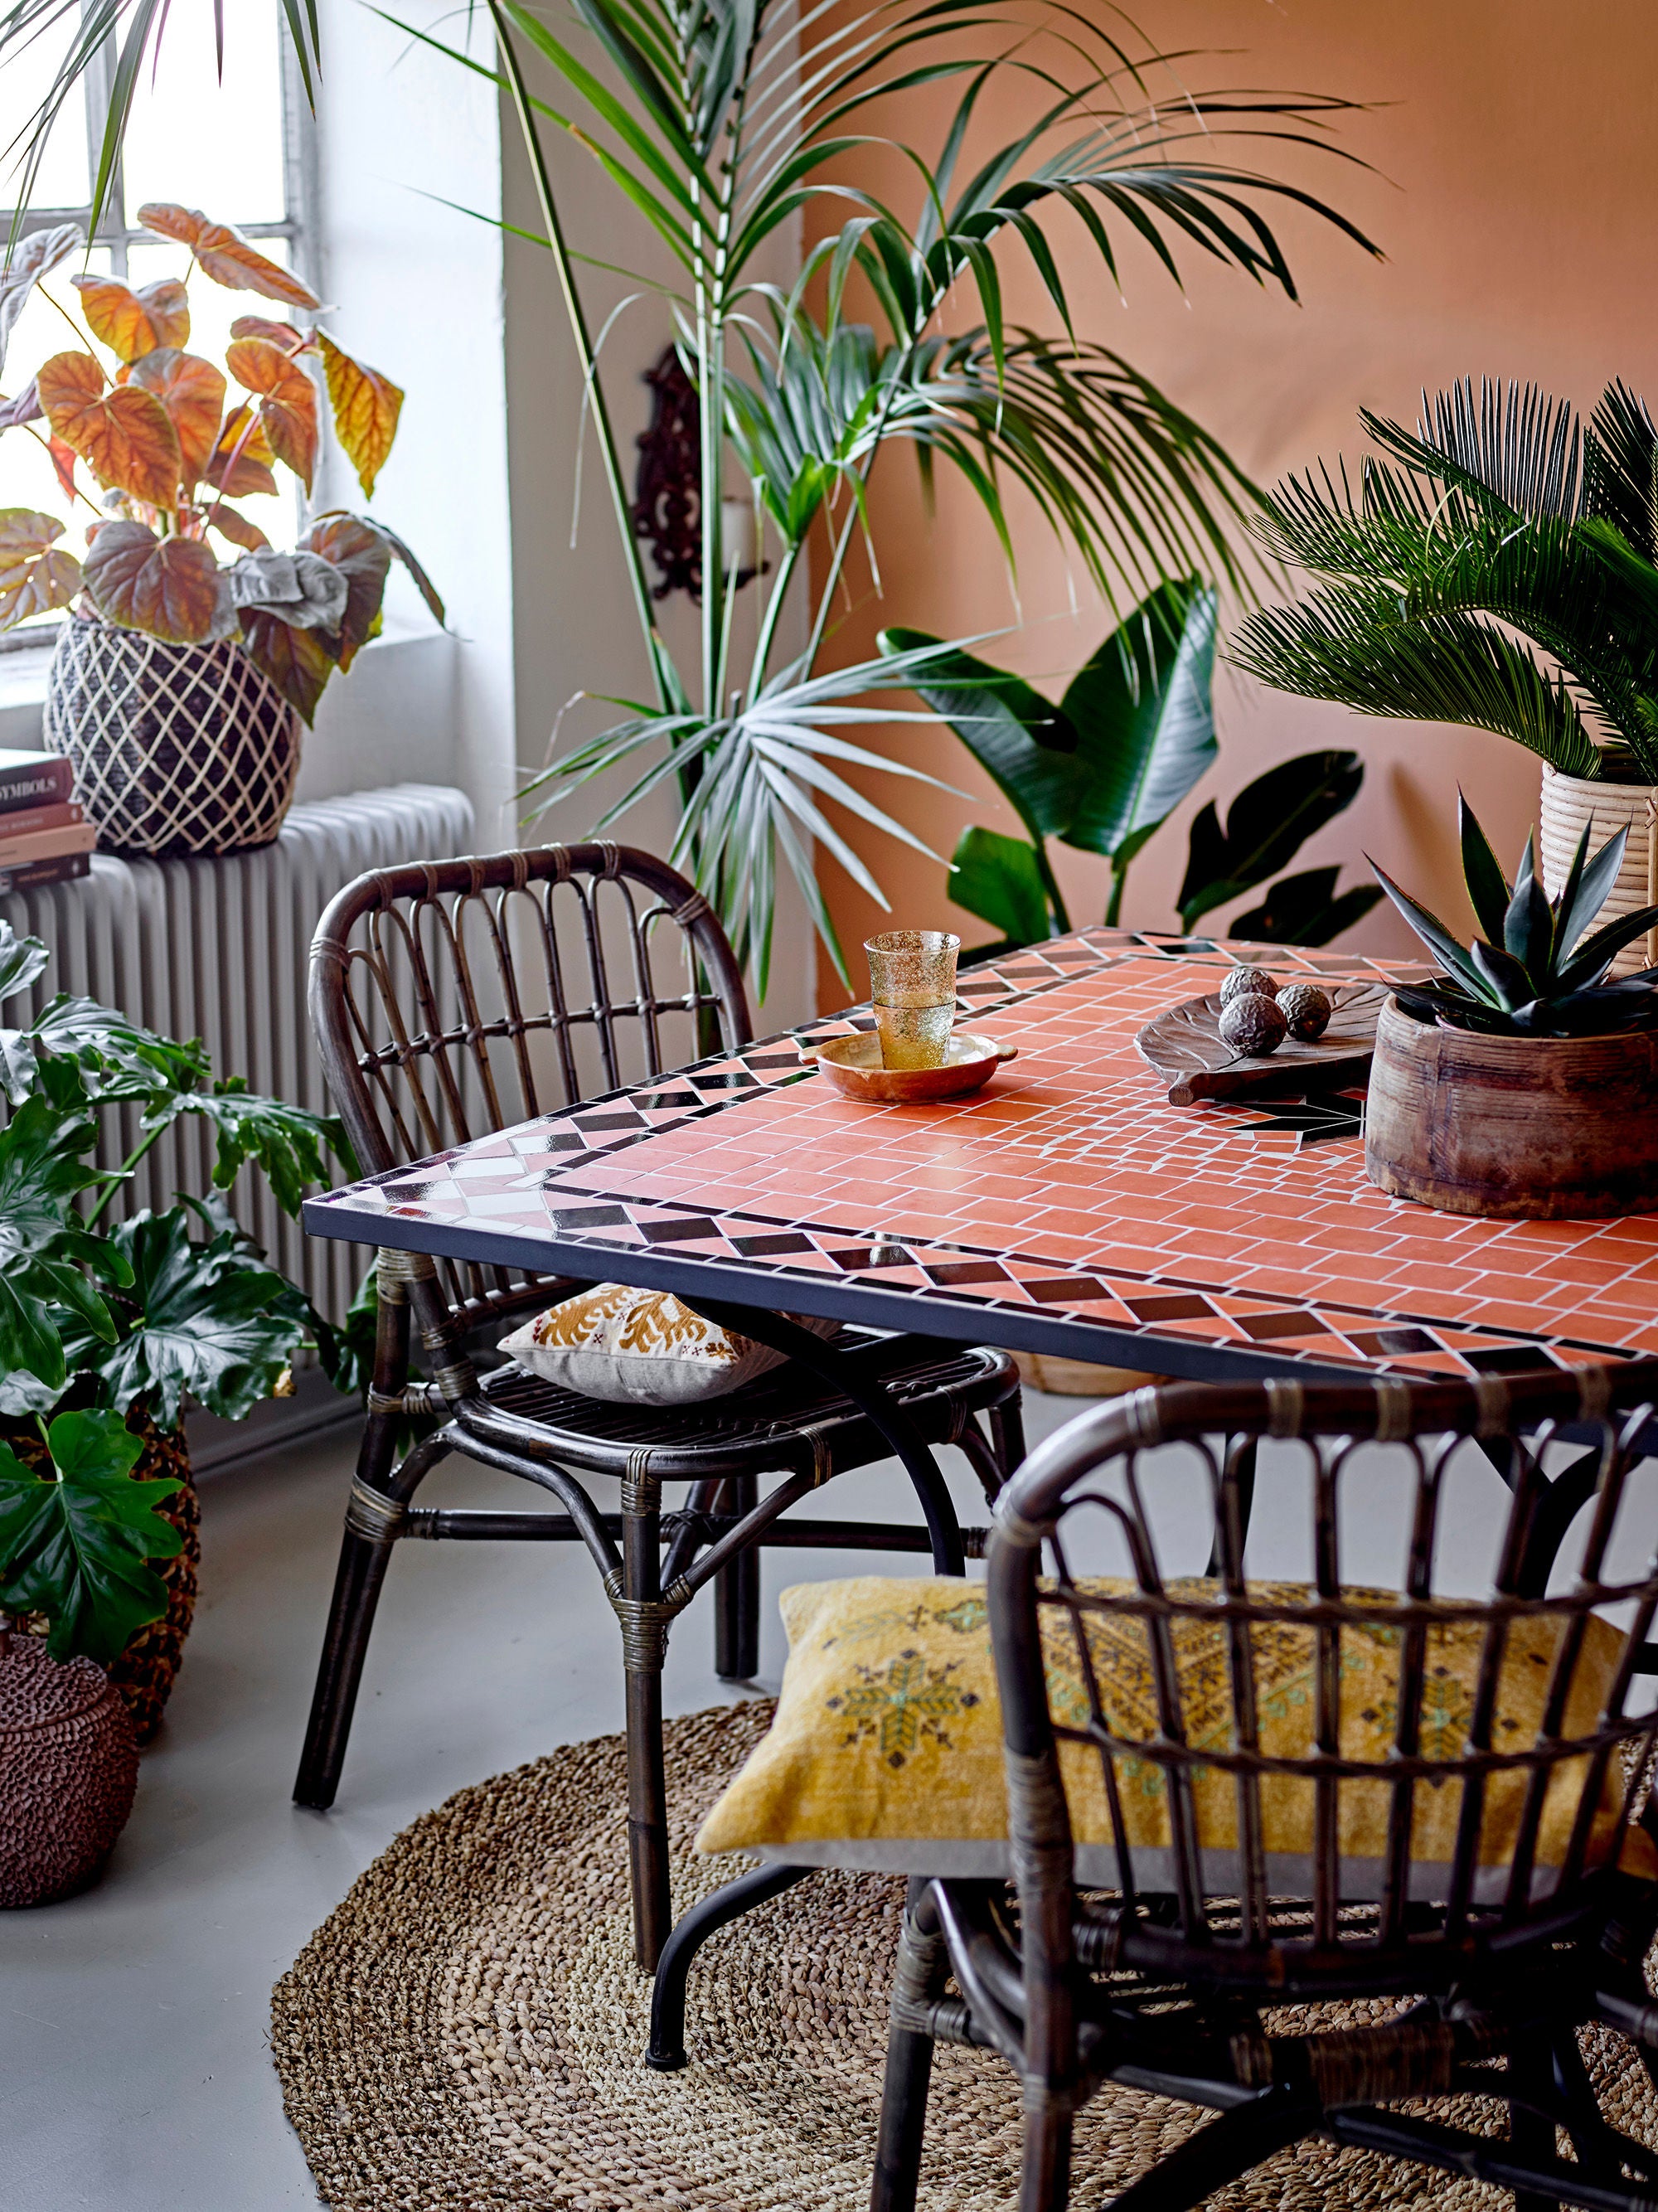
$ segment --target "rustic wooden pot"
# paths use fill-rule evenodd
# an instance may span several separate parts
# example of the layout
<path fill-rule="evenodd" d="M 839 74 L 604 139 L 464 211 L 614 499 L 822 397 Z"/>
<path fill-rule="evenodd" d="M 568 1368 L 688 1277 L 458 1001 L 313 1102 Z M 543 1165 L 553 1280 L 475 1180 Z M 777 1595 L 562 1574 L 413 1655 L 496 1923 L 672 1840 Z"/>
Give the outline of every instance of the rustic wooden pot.
<path fill-rule="evenodd" d="M 1370 1180 L 1387 1192 L 1454 1212 L 1515 1218 L 1579 1218 L 1658 1211 L 1658 1033 L 1639 1032 L 1576 1039 L 1489 1036 L 1418 1022 L 1390 999 L 1379 1020 L 1365 1121 L 1365 1160 Z"/>

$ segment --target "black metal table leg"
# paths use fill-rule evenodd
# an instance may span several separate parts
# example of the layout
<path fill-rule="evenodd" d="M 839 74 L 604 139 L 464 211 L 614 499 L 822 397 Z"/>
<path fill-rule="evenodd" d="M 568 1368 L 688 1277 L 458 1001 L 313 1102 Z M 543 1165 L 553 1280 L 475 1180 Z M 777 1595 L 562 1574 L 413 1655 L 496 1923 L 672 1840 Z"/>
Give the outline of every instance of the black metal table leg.
<path fill-rule="evenodd" d="M 689 1971 L 696 1952 L 710 1936 L 756 1906 L 785 1892 L 817 1869 L 768 1863 L 717 1890 L 681 1917 L 663 1946 L 656 1970 L 647 2062 L 656 2071 L 680 2070 L 688 2063 L 684 2045 L 684 2015 Z"/>

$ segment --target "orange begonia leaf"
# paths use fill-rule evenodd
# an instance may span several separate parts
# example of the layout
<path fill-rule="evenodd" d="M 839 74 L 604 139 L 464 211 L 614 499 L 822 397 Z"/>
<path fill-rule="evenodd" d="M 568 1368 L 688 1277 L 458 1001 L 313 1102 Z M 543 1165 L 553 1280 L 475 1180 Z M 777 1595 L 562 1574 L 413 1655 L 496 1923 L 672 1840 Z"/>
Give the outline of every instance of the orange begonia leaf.
<path fill-rule="evenodd" d="M 179 643 L 200 642 L 234 634 L 234 620 L 228 590 L 211 550 L 201 541 L 179 538 L 160 539 L 142 523 L 118 520 L 103 524 L 89 548 L 85 564 L 85 584 L 100 612 L 112 623 Z"/>
<path fill-rule="evenodd" d="M 404 392 L 375 370 L 346 355 L 325 333 L 319 331 L 325 377 L 337 437 L 357 474 L 365 498 L 373 496 L 375 481 L 392 449 Z"/>
<path fill-rule="evenodd" d="M 252 659 L 309 725 L 319 699 L 336 664 L 317 631 L 295 628 L 271 613 L 245 608 L 240 615 L 244 646 Z"/>
<path fill-rule="evenodd" d="M 145 356 L 133 365 L 133 382 L 153 393 L 165 408 L 175 430 L 181 458 L 181 474 L 186 487 L 194 483 L 205 471 L 217 441 L 227 389 L 225 378 L 210 362 L 164 347 Z"/>
<path fill-rule="evenodd" d="M 270 466 L 274 456 L 262 424 L 245 402 L 227 415 L 211 457 L 203 473 L 206 481 L 230 497 L 276 494 L 277 485 Z"/>
<path fill-rule="evenodd" d="M 233 340 L 252 338 L 264 339 L 290 353 L 316 350 L 315 338 L 310 334 L 301 332 L 291 324 L 270 320 L 263 317 L 250 315 L 235 318 L 231 325 L 230 335 Z"/>
<path fill-rule="evenodd" d="M 106 390 L 104 374 L 89 355 L 65 352 L 48 359 L 38 373 L 39 392 L 52 431 L 87 462 L 100 483 L 155 507 L 171 507 L 177 495 L 180 470 L 179 441 L 166 409 L 153 393 L 134 386 Z"/>
<path fill-rule="evenodd" d="M 231 226 L 211 222 L 201 212 L 167 204 L 146 204 L 138 210 L 138 221 L 144 228 L 190 246 L 203 274 L 227 289 L 249 290 L 301 308 L 320 307 L 320 300 L 299 278 L 263 254 Z"/>
<path fill-rule="evenodd" d="M 160 348 L 179 348 L 187 341 L 191 328 L 186 287 L 176 279 L 164 279 L 137 291 L 118 280 L 78 274 L 70 278 L 80 295 L 82 310 L 94 337 L 108 345 L 123 362 L 131 363 Z"/>
<path fill-rule="evenodd" d="M 23 508 L 0 509 L 0 629 L 9 629 L 29 617 L 68 605 L 81 586 L 81 565 L 70 554 L 55 547 L 64 526 L 53 517 Z"/>
<path fill-rule="evenodd" d="M 268 549 L 270 542 L 265 533 L 255 524 L 235 509 L 220 503 L 211 511 L 211 526 L 228 539 L 245 550 L 256 551 Z"/>
<path fill-rule="evenodd" d="M 79 224 L 70 222 L 33 233 L 15 241 L 0 268 L 0 367 L 15 326 L 37 283 L 83 241 Z"/>
<path fill-rule="evenodd" d="M 58 479 L 66 496 L 72 501 L 76 496 L 75 468 L 77 456 L 65 442 L 54 434 L 48 439 L 48 449 Z"/>
<path fill-rule="evenodd" d="M 358 650 L 374 633 L 380 617 L 391 559 L 390 549 L 376 532 L 355 517 L 334 513 L 315 522 L 299 541 L 300 547 L 328 560 L 345 574 L 348 588 L 346 610 L 337 634 L 337 665 L 347 670 Z"/>
<path fill-rule="evenodd" d="M 316 388 L 303 368 L 277 346 L 262 338 L 234 340 L 226 352 L 227 365 L 235 380 L 259 398 L 259 417 L 276 458 L 295 471 L 310 489 L 319 435 Z"/>

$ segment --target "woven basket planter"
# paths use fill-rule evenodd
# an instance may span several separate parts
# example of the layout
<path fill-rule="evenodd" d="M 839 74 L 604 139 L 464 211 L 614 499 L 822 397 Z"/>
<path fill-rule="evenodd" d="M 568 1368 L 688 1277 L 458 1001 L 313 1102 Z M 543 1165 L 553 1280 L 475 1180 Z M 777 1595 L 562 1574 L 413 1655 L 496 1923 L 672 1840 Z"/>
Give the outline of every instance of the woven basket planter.
<path fill-rule="evenodd" d="M 42 743 L 74 763 L 76 796 L 99 831 L 100 850 L 131 856 L 224 855 L 273 842 L 292 803 L 301 752 L 301 719 L 235 641 L 181 647 L 99 622 L 70 619 L 62 626 L 49 677 Z"/>
<path fill-rule="evenodd" d="M 95 1881 L 132 1808 L 137 1777 L 137 1749 L 128 1710 L 101 1670 L 83 1656 L 62 1664 L 51 1659 L 42 1642 L 0 1629 L 0 1909 L 48 1904 L 75 1894 Z"/>
<path fill-rule="evenodd" d="M 1600 926 L 1650 904 L 1658 904 L 1658 841 L 1653 836 L 1655 813 L 1658 811 L 1658 786 L 1607 778 L 1590 781 L 1561 775 L 1543 766 L 1540 852 L 1546 889 L 1552 898 L 1559 895 L 1584 827 L 1593 823 L 1591 850 L 1596 849 L 1621 829 L 1628 828 L 1629 838 L 1617 883 L 1592 927 Z M 1658 963 L 1658 932 L 1652 932 L 1625 949 L 1613 961 L 1610 979 L 1619 979 Z"/>

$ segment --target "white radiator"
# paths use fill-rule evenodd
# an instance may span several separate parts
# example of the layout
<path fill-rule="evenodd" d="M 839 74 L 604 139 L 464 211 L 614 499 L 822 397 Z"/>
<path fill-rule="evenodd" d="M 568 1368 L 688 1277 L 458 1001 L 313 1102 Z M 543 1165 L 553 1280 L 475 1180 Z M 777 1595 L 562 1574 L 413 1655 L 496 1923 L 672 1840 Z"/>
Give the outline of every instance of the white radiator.
<path fill-rule="evenodd" d="M 33 993 L 37 1010 L 58 988 L 95 998 L 163 1035 L 205 1040 L 217 1076 L 241 1075 L 251 1089 L 322 1111 L 328 1104 L 305 1006 L 309 941 L 325 904 L 346 884 L 365 870 L 465 853 L 472 848 L 473 811 L 463 793 L 444 787 L 408 784 L 294 807 L 274 846 L 218 860 L 127 860 L 94 855 L 89 878 L 0 897 L 0 917 L 47 942 L 54 957 Z M 325 1312 L 339 1316 L 368 1257 L 349 1245 L 309 1240 L 275 1206 L 261 1181 L 245 1170 L 232 1196 L 239 1218 Z M 210 1188 L 214 1144 L 203 1124 L 188 1120 L 164 1137 L 138 1170 L 119 1206 L 166 1206 L 176 1188 L 199 1194 Z M 112 1115 L 102 1164 L 115 1167 L 135 1139 Z"/>

